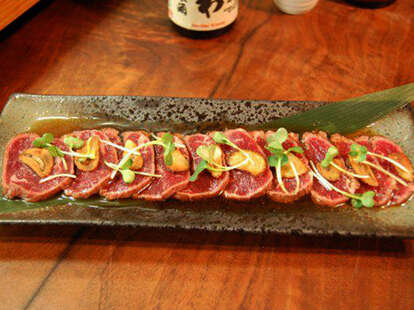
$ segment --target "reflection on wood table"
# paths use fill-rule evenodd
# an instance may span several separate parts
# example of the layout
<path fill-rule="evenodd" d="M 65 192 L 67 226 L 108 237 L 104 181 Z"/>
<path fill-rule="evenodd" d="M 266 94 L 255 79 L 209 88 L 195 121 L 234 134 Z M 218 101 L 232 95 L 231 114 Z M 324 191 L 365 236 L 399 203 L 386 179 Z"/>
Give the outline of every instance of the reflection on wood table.
<path fill-rule="evenodd" d="M 9 95 L 15 92 L 63 94 L 149 95 L 265 99 L 311 100 L 338 100 L 399 85 L 413 81 L 414 56 L 412 49 L 414 4 L 408 0 L 400 0 L 386 8 L 375 10 L 359 9 L 341 1 L 322 1 L 307 15 L 291 16 L 279 13 L 271 0 L 242 1 L 238 20 L 230 32 L 211 40 L 192 40 L 178 35 L 167 18 L 167 2 L 163 0 L 144 1 L 120 0 L 86 1 L 61 0 L 44 2 L 0 34 L 2 41 L 0 48 L 0 101 L 3 106 Z M 226 233 L 185 232 L 83 227 L 0 226 L 1 309 L 117 309 L 172 309 L 331 309 L 414 309 L 414 242 L 409 240 L 386 240 L 296 237 Z"/>

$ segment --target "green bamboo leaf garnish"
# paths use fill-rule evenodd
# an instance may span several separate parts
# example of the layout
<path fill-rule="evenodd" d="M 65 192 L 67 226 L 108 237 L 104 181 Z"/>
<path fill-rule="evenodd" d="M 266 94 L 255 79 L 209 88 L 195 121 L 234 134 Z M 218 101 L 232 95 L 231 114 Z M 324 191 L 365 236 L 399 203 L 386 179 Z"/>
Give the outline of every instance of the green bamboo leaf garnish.
<path fill-rule="evenodd" d="M 339 133 L 344 134 L 354 132 L 371 124 L 385 116 L 391 112 L 408 104 L 414 100 L 414 82 L 401 86 L 333 103 L 328 104 L 311 110 L 288 117 L 272 121 L 259 125 L 254 126 L 255 129 L 270 129 L 284 127 L 292 131 L 300 132 L 316 130 L 322 130 L 328 133 Z"/>

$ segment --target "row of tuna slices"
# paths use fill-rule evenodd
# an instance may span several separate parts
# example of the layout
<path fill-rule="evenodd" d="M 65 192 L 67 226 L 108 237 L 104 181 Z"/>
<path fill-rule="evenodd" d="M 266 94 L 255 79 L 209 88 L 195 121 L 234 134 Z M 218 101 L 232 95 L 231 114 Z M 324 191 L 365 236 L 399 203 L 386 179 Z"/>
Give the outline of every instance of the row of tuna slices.
<path fill-rule="evenodd" d="M 73 158 L 65 155 L 67 169 L 63 168 L 62 160 L 58 157 L 53 157 L 54 162 L 53 170 L 50 175 L 64 174 L 75 174 L 77 178 L 57 177 L 44 183 L 40 182 L 41 178 L 30 168 L 18 160 L 18 155 L 28 149 L 33 147 L 33 141 L 40 136 L 33 134 L 23 134 L 17 136 L 10 141 L 6 148 L 3 171 L 3 189 L 5 196 L 9 198 L 20 197 L 29 201 L 37 201 L 49 198 L 63 190 L 65 195 L 84 199 L 98 193 L 109 200 L 125 198 L 143 199 L 153 201 L 161 201 L 174 196 L 177 199 L 188 201 L 213 197 L 223 194 L 226 198 L 240 200 L 247 200 L 264 195 L 271 184 L 273 178 L 272 173 L 268 165 L 262 174 L 254 176 L 245 171 L 238 170 L 226 171 L 218 178 L 214 178 L 209 172 L 205 171 L 200 174 L 196 181 L 190 182 L 190 171 L 180 172 L 173 172 L 165 165 L 162 145 L 148 146 L 141 150 L 144 164 L 140 171 L 151 174 L 162 175 L 161 179 L 138 175 L 132 183 L 126 184 L 119 173 L 112 179 L 113 170 L 106 163 L 118 164 L 124 153 L 107 143 L 99 143 L 99 161 L 97 167 L 91 171 L 83 171 L 75 168 Z M 120 137 L 118 131 L 110 128 L 99 130 L 92 130 L 76 131 L 69 134 L 86 142 L 91 136 L 97 136 L 100 140 L 123 146 L 128 139 L 139 145 L 149 141 L 148 134 L 143 132 L 124 132 Z M 186 146 L 177 148 L 188 160 L 192 160 L 192 172 L 201 160 L 195 152 L 200 145 L 206 145 L 214 143 L 211 135 L 195 134 L 183 138 L 177 135 L 174 136 L 174 142 Z M 224 135 L 242 149 L 253 151 L 265 157 L 264 153 L 249 133 L 243 129 L 227 130 Z M 52 142 L 62 150 L 69 151 L 61 138 Z M 226 159 L 231 153 L 231 147 L 222 146 L 223 155 Z M 164 133 L 159 133 L 160 138 Z"/>
<path fill-rule="evenodd" d="M 69 196 L 76 198 L 87 198 L 97 193 L 109 199 L 131 198 L 161 201 L 171 197 L 188 201 L 213 197 L 223 194 L 225 198 L 239 200 L 248 200 L 267 194 L 272 200 L 283 203 L 292 203 L 310 192 L 314 202 L 320 205 L 335 206 L 346 202 L 349 198 L 335 191 L 327 189 L 314 178 L 309 165 L 309 159 L 316 165 L 323 160 L 329 147 L 334 145 L 338 148 L 340 155 L 337 159 L 343 168 L 351 170 L 347 159 L 350 148 L 354 141 L 339 135 L 333 135 L 330 142 L 325 132 L 304 133 L 301 144 L 297 134 L 289 133 L 288 138 L 283 144 L 284 149 L 296 146 L 302 146 L 306 154 L 296 154 L 297 158 L 306 166 L 307 172 L 299 175 L 299 187 L 296 183 L 296 178 L 283 178 L 284 191 L 267 164 L 265 171 L 258 176 L 254 176 L 248 172 L 237 169 L 222 173 L 219 178 L 215 178 L 207 171 L 203 171 L 195 182 L 189 182 L 190 171 L 180 172 L 173 172 L 164 164 L 163 149 L 160 145 L 148 146 L 141 150 L 144 162 L 141 172 L 162 175 L 161 179 L 138 175 L 131 184 L 124 183 L 119 173 L 112 179 L 113 170 L 104 163 L 118 163 L 122 156 L 123 151 L 118 151 L 112 146 L 101 142 L 99 164 L 95 170 L 87 172 L 76 169 L 76 179 L 61 177 L 39 184 L 40 178 L 28 167 L 20 162 L 17 155 L 31 147 L 33 142 L 38 136 L 34 134 L 21 134 L 12 139 L 7 146 L 3 169 L 3 191 L 7 198 L 20 197 L 29 201 L 37 201 L 47 199 L 62 190 Z M 375 200 L 377 207 L 388 203 L 399 204 L 407 200 L 414 193 L 414 185 L 404 186 L 397 184 L 394 179 L 379 171 L 373 170 L 379 184 L 375 187 L 365 184 L 342 172 L 340 179 L 331 183 L 338 188 L 351 194 L 372 190 L 376 193 Z M 267 138 L 273 131 L 264 132 L 260 131 L 248 132 L 243 129 L 234 129 L 223 132 L 228 139 L 242 149 L 255 152 L 266 158 L 272 154 L 265 148 Z M 110 128 L 99 130 L 88 130 L 75 132 L 71 134 L 85 141 L 92 135 L 121 146 L 128 140 L 132 140 L 137 146 L 150 141 L 146 132 L 124 132 L 120 137 L 118 131 Z M 175 142 L 186 146 L 177 149 L 188 159 L 192 159 L 192 172 L 201 160 L 196 151 L 199 146 L 213 144 L 212 133 L 184 136 L 174 135 Z M 401 148 L 391 141 L 382 137 L 360 137 L 355 142 L 367 147 L 369 151 L 385 155 L 402 152 Z M 56 156 L 52 174 L 74 174 L 74 164 L 71 156 L 64 156 L 68 167 L 65 169 L 60 158 Z M 380 165 L 392 173 L 397 174 L 396 168 L 385 161 L 378 161 L 376 157 L 368 156 L 367 160 Z M 230 146 L 221 145 L 226 161 L 233 151 Z M 66 145 L 59 139 L 55 139 L 54 144 L 67 151 Z"/>
<path fill-rule="evenodd" d="M 330 141 L 325 132 L 306 132 L 302 138 L 302 144 L 304 148 L 306 157 L 316 165 L 321 163 L 330 147 L 335 146 L 338 150 L 339 155 L 335 157 L 338 165 L 348 171 L 358 174 L 358 171 L 354 171 L 350 161 L 349 154 L 352 144 L 358 144 L 367 148 L 367 152 L 383 155 L 387 157 L 393 154 L 400 154 L 405 157 L 402 148 L 387 138 L 380 136 L 369 137 L 365 136 L 361 136 L 355 139 L 347 138 L 338 134 L 332 135 Z M 365 183 L 365 179 L 358 179 L 342 172 L 339 179 L 330 183 L 341 190 L 350 194 L 361 194 L 371 190 L 375 193 L 374 200 L 374 206 L 395 205 L 402 204 L 412 197 L 414 190 L 414 183 L 406 181 L 407 186 L 397 183 L 395 179 L 377 169 L 371 169 L 372 173 L 375 178 L 377 184 L 373 186 Z M 317 180 L 315 178 L 311 192 L 311 198 L 316 204 L 330 206 L 337 206 L 342 204 L 350 199 L 334 190 L 329 190 Z M 386 160 L 375 157 L 368 153 L 366 160 L 372 164 L 384 169 L 395 176 L 400 176 L 395 166 Z"/>

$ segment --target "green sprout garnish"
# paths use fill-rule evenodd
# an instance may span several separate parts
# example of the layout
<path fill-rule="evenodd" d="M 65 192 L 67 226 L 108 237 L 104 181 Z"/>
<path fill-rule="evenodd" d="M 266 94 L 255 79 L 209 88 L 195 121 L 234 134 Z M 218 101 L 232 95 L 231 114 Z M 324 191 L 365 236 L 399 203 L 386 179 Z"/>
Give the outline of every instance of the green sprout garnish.
<path fill-rule="evenodd" d="M 377 164 L 367 160 L 367 155 L 377 157 L 387 161 L 396 166 L 400 168 L 404 168 L 404 170 L 409 171 L 399 163 L 388 157 L 378 154 L 367 151 L 367 147 L 356 144 L 351 144 L 351 150 L 348 154 L 352 157 L 358 162 L 364 164 L 373 168 L 387 175 L 395 180 L 399 183 L 404 186 L 409 186 L 404 180 L 385 169 L 381 166 Z"/>
<path fill-rule="evenodd" d="M 288 154 L 292 152 L 301 154 L 305 151 L 299 146 L 295 146 L 284 150 L 283 144 L 288 138 L 288 131 L 284 128 L 280 128 L 273 134 L 268 136 L 266 140 L 267 144 L 265 148 L 273 154 L 268 157 L 268 162 L 270 167 L 275 167 L 277 180 L 282 189 L 286 194 L 288 191 L 284 185 L 281 173 L 281 167 L 289 163 L 289 159 Z M 299 191 L 299 177 L 296 172 L 295 166 L 291 163 L 292 168 L 295 174 L 296 182 L 297 182 L 295 192 Z"/>
<path fill-rule="evenodd" d="M 239 151 L 246 157 L 246 161 L 250 161 L 252 164 L 253 162 L 248 153 L 244 150 L 239 147 L 234 143 L 227 138 L 222 132 L 215 132 L 213 139 L 216 143 L 220 144 L 224 144 L 229 146 Z M 245 164 L 243 161 L 243 164 L 239 165 L 236 166 L 239 167 Z"/>
<path fill-rule="evenodd" d="M 213 139 L 216 143 L 221 144 L 223 144 L 231 146 L 231 147 L 236 149 L 242 152 L 244 151 L 241 149 L 235 144 L 231 141 L 221 132 L 215 132 L 214 137 L 213 135 Z"/>
<path fill-rule="evenodd" d="M 349 155 L 353 158 L 358 162 L 362 162 L 366 160 L 367 154 L 368 152 L 366 147 L 358 144 L 352 144 L 351 147 L 351 151 L 350 149 Z"/>
<path fill-rule="evenodd" d="M 64 157 L 64 155 L 62 151 L 57 146 L 50 144 L 54 141 L 54 137 L 53 134 L 49 133 L 45 133 L 42 137 L 36 138 L 33 142 L 33 146 L 40 148 L 46 148 L 50 153 L 53 157 Z"/>
<path fill-rule="evenodd" d="M 67 136 L 64 138 L 64 142 L 72 152 L 73 149 L 78 149 L 83 147 L 84 143 L 84 141 L 76 137 L 71 136 Z"/>
<path fill-rule="evenodd" d="M 216 149 L 220 147 L 216 144 L 212 144 L 208 145 L 202 145 L 197 148 L 196 153 L 200 156 L 201 160 L 195 169 L 190 179 L 191 182 L 194 182 L 202 171 L 207 170 L 214 172 L 223 172 L 232 170 L 240 167 L 247 163 L 250 158 L 246 153 L 246 159 L 240 163 L 236 165 L 232 166 L 223 166 L 219 164 L 214 162 L 214 157 Z M 225 141 L 223 140 L 216 139 L 220 141 Z M 222 143 L 228 145 L 228 143 Z M 240 151 L 245 154 L 242 150 Z"/>
<path fill-rule="evenodd" d="M 358 194 L 358 198 L 352 198 L 351 201 L 352 206 L 353 206 L 356 208 L 360 208 L 365 207 L 370 208 L 374 206 L 375 204 L 374 198 L 375 194 L 376 193 L 372 191 L 368 191 L 364 193 L 359 195 Z"/>
<path fill-rule="evenodd" d="M 140 155 L 139 150 L 150 145 L 159 145 L 163 147 L 164 151 L 164 161 L 167 166 L 171 166 L 173 162 L 172 152 L 180 145 L 174 143 L 174 137 L 171 133 L 167 132 L 161 138 L 155 135 L 152 135 L 155 140 L 139 145 L 133 149 L 127 150 L 125 148 L 121 148 L 128 153 L 122 158 L 118 164 L 113 166 L 112 169 L 114 170 L 111 176 L 112 180 L 115 176 L 117 171 L 120 170 L 123 165 L 129 160 L 132 155 L 136 154 Z M 104 143 L 112 144 L 115 148 L 115 144 L 109 143 L 106 140 Z M 147 175 L 148 174 L 139 173 L 143 175 Z M 150 176 L 156 176 L 154 175 L 149 175 Z M 116 146 L 118 148 L 120 146 Z M 133 173 L 137 174 L 136 172 Z"/>
<path fill-rule="evenodd" d="M 132 183 L 135 179 L 135 173 L 131 170 L 129 169 L 132 165 L 133 162 L 132 159 L 128 159 L 120 168 L 120 170 L 119 170 L 122 176 L 124 182 L 128 184 Z"/>
<path fill-rule="evenodd" d="M 214 154 L 215 151 L 218 146 L 217 144 L 211 144 L 209 145 L 202 145 L 197 148 L 196 152 L 198 156 L 202 159 L 197 166 L 194 171 L 194 172 L 190 178 L 190 181 L 193 182 L 196 180 L 201 172 L 207 169 L 211 171 L 218 171 L 212 167 L 215 166 L 220 167 L 220 166 L 213 162 Z"/>
<path fill-rule="evenodd" d="M 325 155 L 325 158 L 321 161 L 320 165 L 324 168 L 328 168 L 329 166 L 329 165 L 333 164 L 333 161 L 335 157 L 339 154 L 339 152 L 337 148 L 333 146 L 332 146 L 330 147 L 329 147 Z"/>
<path fill-rule="evenodd" d="M 87 160 L 88 159 L 95 159 L 95 153 L 91 151 L 90 143 L 92 138 L 91 136 L 87 141 L 86 144 L 87 147 L 86 154 L 82 154 L 74 152 L 74 154 L 77 154 L 82 155 L 84 156 L 78 156 L 81 158 L 77 159 L 81 162 L 83 162 Z M 79 139 L 81 141 L 83 146 L 83 141 Z M 80 145 L 79 141 L 78 144 Z M 71 150 L 72 152 L 72 149 Z"/>
<path fill-rule="evenodd" d="M 404 181 L 396 176 L 388 172 L 388 173 L 385 172 L 380 168 L 372 163 L 367 161 L 367 155 L 380 158 L 383 160 L 387 161 L 396 167 L 400 168 L 401 169 L 406 172 L 409 172 L 409 170 L 398 162 L 386 156 L 380 154 L 369 152 L 365 146 L 362 146 L 358 144 L 352 144 L 351 146 L 351 150 L 349 153 L 350 156 L 354 158 L 358 162 L 360 162 L 371 166 L 383 172 L 393 178 L 402 185 L 407 186 L 408 184 Z"/>
<path fill-rule="evenodd" d="M 164 149 L 164 159 L 165 163 L 167 166 L 171 166 L 173 162 L 173 160 L 172 153 L 173 153 L 175 149 L 174 138 L 172 134 L 168 132 L 161 137 L 160 142 Z"/>
<path fill-rule="evenodd" d="M 286 141 L 288 137 L 288 133 L 286 129 L 284 128 L 280 128 L 273 134 L 268 136 L 266 140 L 267 144 L 266 148 L 270 151 L 272 151 L 272 149 L 277 150 L 283 150 L 283 148 L 282 144 Z"/>
<path fill-rule="evenodd" d="M 268 150 L 273 154 L 268 157 L 269 166 L 274 167 L 278 166 L 280 160 L 280 165 L 283 166 L 288 163 L 288 153 L 293 152 L 302 154 L 303 150 L 300 146 L 296 146 L 289 148 L 286 151 L 283 147 L 283 143 L 287 140 L 288 136 L 288 131 L 284 128 L 280 128 L 273 134 L 268 136 L 266 140 L 267 144 L 265 147 Z"/>
<path fill-rule="evenodd" d="M 60 157 L 63 163 L 64 169 L 66 170 L 68 169 L 66 161 L 64 157 L 64 153 L 60 148 L 56 146 L 51 144 L 54 140 L 54 135 L 50 133 L 46 133 L 41 136 L 43 137 L 36 138 L 33 142 L 33 146 L 40 148 L 46 148 L 53 157 Z"/>
<path fill-rule="evenodd" d="M 373 207 L 375 203 L 374 199 L 375 195 L 375 191 L 368 191 L 362 194 L 352 194 L 344 191 L 338 188 L 331 183 L 320 174 L 312 161 L 310 161 L 310 166 L 311 164 L 313 174 L 323 187 L 329 191 L 333 190 L 351 199 L 351 203 L 354 207 L 358 208 L 365 207 L 369 208 Z"/>
<path fill-rule="evenodd" d="M 206 160 L 202 159 L 197 166 L 190 178 L 189 181 L 194 182 L 198 177 L 200 173 L 206 169 L 208 169 L 209 164 L 208 163 Z"/>
<path fill-rule="evenodd" d="M 338 149 L 334 146 L 330 146 L 332 147 L 329 147 L 325 155 L 325 157 L 320 163 L 320 164 L 323 168 L 327 168 L 331 165 L 342 173 L 352 176 L 352 177 L 364 179 L 365 178 L 369 178 L 369 176 L 367 175 L 362 175 L 356 174 L 343 168 L 337 164 L 336 164 L 334 160 L 335 158 L 339 153 Z"/>
<path fill-rule="evenodd" d="M 130 184 L 131 183 L 135 180 L 135 176 L 136 174 L 146 176 L 161 178 L 161 175 L 159 175 L 148 173 L 138 171 L 134 171 L 130 169 L 133 163 L 133 159 L 129 159 L 126 161 L 119 167 L 113 163 L 105 162 L 106 165 L 112 169 L 120 172 L 123 180 L 126 184 Z"/>

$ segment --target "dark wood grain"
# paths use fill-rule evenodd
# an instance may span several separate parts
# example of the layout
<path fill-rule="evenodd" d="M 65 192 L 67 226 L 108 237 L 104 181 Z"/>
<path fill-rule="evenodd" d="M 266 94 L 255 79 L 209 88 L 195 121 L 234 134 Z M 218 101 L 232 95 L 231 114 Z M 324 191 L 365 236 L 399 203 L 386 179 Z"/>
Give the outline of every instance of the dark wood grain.
<path fill-rule="evenodd" d="M 270 0 L 242 1 L 239 19 L 231 31 L 213 40 L 193 40 L 178 35 L 166 17 L 167 0 L 134 0 L 59 0 L 43 6 L 0 33 L 0 101 L 3 106 L 9 95 L 15 92 L 26 92 L 48 94 L 66 94 L 149 95 L 302 100 L 338 100 L 414 81 L 413 24 L 414 3 L 409 0 L 399 0 L 387 8 L 376 10 L 358 9 L 340 1 L 322 1 L 311 13 L 300 16 L 281 15 Z M 313 238 L 225 233 L 183 232 L 77 227 L 0 226 L 0 309 L 299 309 L 414 309 L 414 241 L 404 240 Z"/>

